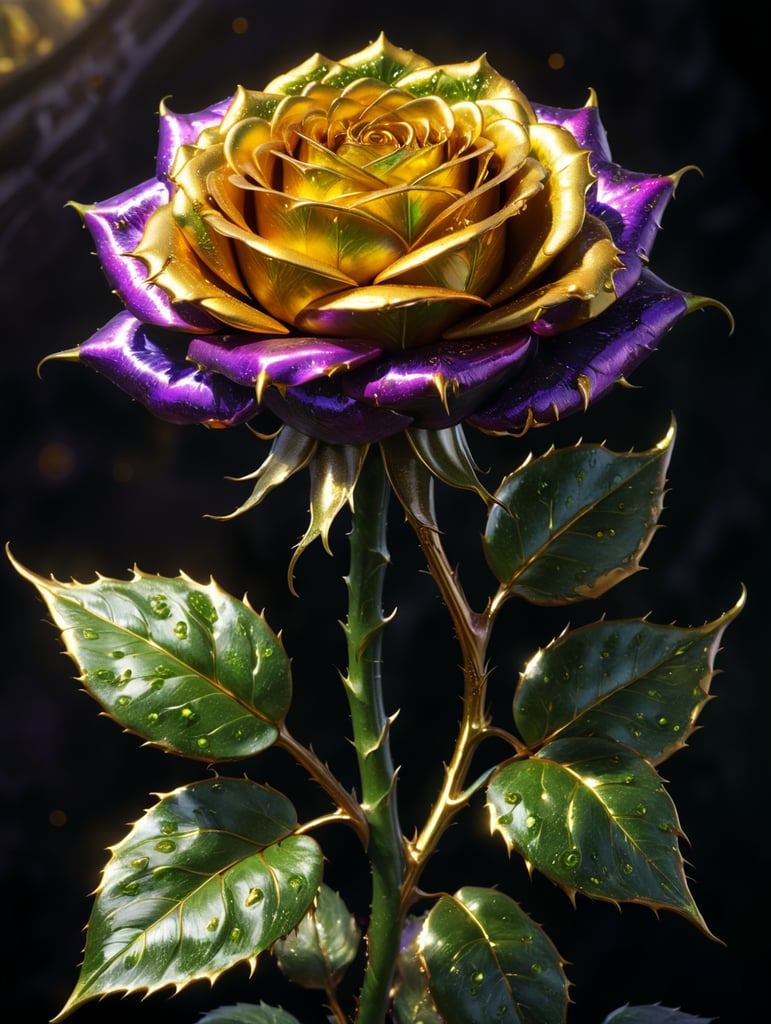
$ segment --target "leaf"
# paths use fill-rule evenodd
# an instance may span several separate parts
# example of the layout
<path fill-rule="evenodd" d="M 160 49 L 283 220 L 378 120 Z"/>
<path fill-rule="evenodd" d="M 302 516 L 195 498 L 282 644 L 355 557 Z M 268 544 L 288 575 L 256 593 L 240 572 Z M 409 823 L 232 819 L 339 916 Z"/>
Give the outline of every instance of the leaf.
<path fill-rule="evenodd" d="M 717 1018 L 705 1018 L 656 1004 L 633 1006 L 626 1005 L 611 1012 L 601 1024 L 709 1024 Z"/>
<path fill-rule="evenodd" d="M 568 984 L 558 952 L 540 927 L 531 920 L 511 898 L 495 890 L 465 886 L 453 896 L 442 896 L 428 914 L 420 936 L 419 945 L 428 976 L 431 994 L 444 1020 L 449 1024 L 488 1024 L 505 1019 L 506 1024 L 555 1024 L 566 1019 Z"/>
<path fill-rule="evenodd" d="M 204 586 L 183 575 L 175 580 L 136 572 L 129 582 L 99 577 L 93 584 L 61 583 L 40 577 L 14 562 L 16 569 L 37 588 L 60 630 L 68 652 L 83 672 L 79 680 L 115 721 L 154 745 L 184 756 L 212 762 L 246 758 L 273 744 L 278 735 L 277 725 L 287 713 L 291 697 L 290 662 L 278 638 L 246 602 L 239 602 L 222 591 L 213 580 Z"/>
<path fill-rule="evenodd" d="M 568 449 L 554 450 L 524 465 L 504 480 L 494 497 L 498 503 L 490 511 L 485 537 L 485 550 L 492 572 L 506 588 L 505 597 L 517 595 L 539 605 L 557 605 L 597 597 L 640 569 L 640 558 L 650 543 L 663 505 L 665 478 L 675 433 L 674 426 L 650 452 L 617 454 L 600 445 L 581 445 Z"/>
<path fill-rule="evenodd" d="M 689 919 L 712 937 L 696 906 L 687 885 L 677 839 L 682 835 L 674 806 L 653 766 L 633 751 L 610 740 L 578 737 L 554 740 L 533 757 L 509 762 L 495 773 L 487 790 L 492 832 L 500 832 L 509 850 L 516 849 L 530 865 L 567 891 L 572 901 L 577 891 L 602 900 L 638 902 L 655 909 L 668 907 Z"/>
<path fill-rule="evenodd" d="M 625 743 L 656 765 L 684 746 L 693 732 L 698 715 L 710 697 L 714 661 L 725 629 L 745 603 L 743 594 L 735 607 L 720 618 L 694 629 L 652 624 L 645 620 L 604 621 L 566 632 L 530 659 L 520 677 L 514 700 L 514 717 L 522 738 L 532 747 L 556 736 L 597 736 Z"/>
<path fill-rule="evenodd" d="M 198 1024 L 299 1024 L 296 1018 L 285 1010 L 267 1005 L 263 1003 L 258 1005 L 240 1003 L 232 1006 L 221 1007 L 207 1013 L 198 1020 Z"/>
<path fill-rule="evenodd" d="M 420 933 L 425 920 L 424 916 L 409 918 L 402 933 L 401 947 L 397 958 L 394 982 L 394 992 L 392 1008 L 394 1024 L 444 1024 L 444 1019 L 439 1013 L 428 986 L 428 977 L 426 969 L 419 952 Z"/>
<path fill-rule="evenodd" d="M 312 837 L 293 834 L 297 827 L 295 808 L 283 795 L 247 780 L 219 778 L 180 788 L 166 795 L 135 824 L 126 838 L 114 847 L 100 883 L 88 927 L 84 960 L 75 990 L 56 1020 L 60 1020 L 89 999 L 116 992 L 155 991 L 170 984 L 178 988 L 203 977 L 212 982 L 224 971 L 243 961 L 254 967 L 257 955 L 296 926 L 313 900 L 321 881 L 322 853 Z"/>
<path fill-rule="evenodd" d="M 292 932 L 275 943 L 273 952 L 283 973 L 295 984 L 312 989 L 331 990 L 337 985 L 357 953 L 361 942 L 361 934 L 343 899 L 329 887 L 322 884 L 314 904 Z"/>

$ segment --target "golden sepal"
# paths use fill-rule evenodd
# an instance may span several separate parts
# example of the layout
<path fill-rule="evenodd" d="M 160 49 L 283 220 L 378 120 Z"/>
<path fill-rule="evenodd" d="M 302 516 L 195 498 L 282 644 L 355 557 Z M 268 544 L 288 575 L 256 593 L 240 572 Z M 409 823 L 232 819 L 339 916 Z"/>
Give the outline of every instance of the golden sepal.
<path fill-rule="evenodd" d="M 340 60 L 341 70 L 329 70 L 324 77 L 324 81 L 334 85 L 343 86 L 358 78 L 372 77 L 389 84 L 400 83 L 405 75 L 424 67 L 433 67 L 430 61 L 411 50 L 406 50 L 391 44 L 382 31 L 376 40 L 363 49 Z"/>
<path fill-rule="evenodd" d="M 733 334 L 735 327 L 735 320 L 729 308 L 719 301 L 709 297 L 686 294 L 684 296 L 688 312 L 691 312 L 708 308 L 715 308 L 722 312 L 728 320 L 729 326 L 729 337 Z"/>
<path fill-rule="evenodd" d="M 503 306 L 481 315 L 445 332 L 445 337 L 473 337 L 524 326 L 540 318 L 545 311 L 560 306 L 567 307 L 559 313 L 559 333 L 597 316 L 616 301 L 616 294 L 613 284 L 613 274 L 623 266 L 619 259 L 619 252 L 605 224 L 594 216 L 587 216 L 580 234 L 559 255 L 551 268 L 555 279 Z"/>
<path fill-rule="evenodd" d="M 523 216 L 509 226 L 513 270 L 489 298 L 492 303 L 499 304 L 516 294 L 542 273 L 551 261 L 580 231 L 586 212 L 586 191 L 595 179 L 589 165 L 588 152 L 580 147 L 571 134 L 557 125 L 539 124 L 530 127 L 529 134 L 533 154 L 547 173 L 542 194 L 535 199 Z"/>
<path fill-rule="evenodd" d="M 352 509 L 355 486 L 368 451 L 369 445 L 331 445 L 319 443 L 310 463 L 310 520 L 307 530 L 294 549 L 288 570 L 288 582 L 291 592 L 297 596 L 294 584 L 294 571 L 299 557 L 315 539 L 320 538 L 325 551 L 332 554 L 329 542 L 329 532 L 336 517 L 347 503 Z"/>
<path fill-rule="evenodd" d="M 258 118 L 270 122 L 276 108 L 281 100 L 281 95 L 270 95 L 270 90 L 261 91 L 249 90 L 239 84 L 219 126 L 219 132 L 223 140 L 234 125 L 245 119 Z"/>
<path fill-rule="evenodd" d="M 451 487 L 472 491 L 480 497 L 488 509 L 496 499 L 487 490 L 478 478 L 479 467 L 474 462 L 462 425 L 441 429 L 410 428 L 405 433 L 412 448 L 420 460 L 433 475 Z"/>
<path fill-rule="evenodd" d="M 222 516 L 209 515 L 207 518 L 223 521 L 232 519 L 257 506 L 271 492 L 308 464 L 313 457 L 318 446 L 318 441 L 286 425 L 275 435 L 269 454 L 257 470 L 245 476 L 230 479 L 239 482 L 250 480 L 257 480 L 249 498 L 230 514 Z"/>
<path fill-rule="evenodd" d="M 317 52 L 297 67 L 275 78 L 268 83 L 264 91 L 268 93 L 290 95 L 299 93 L 310 83 L 322 80 L 326 77 L 344 70 L 342 64 L 328 58 Z"/>

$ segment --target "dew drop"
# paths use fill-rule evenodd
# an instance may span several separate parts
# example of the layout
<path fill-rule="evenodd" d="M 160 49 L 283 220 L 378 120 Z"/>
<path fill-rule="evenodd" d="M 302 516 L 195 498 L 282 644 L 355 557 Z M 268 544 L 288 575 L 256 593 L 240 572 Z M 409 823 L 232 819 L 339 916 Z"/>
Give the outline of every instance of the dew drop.
<path fill-rule="evenodd" d="M 155 849 L 159 852 L 166 854 L 171 853 L 176 849 L 176 843 L 168 838 L 155 843 Z"/>
<path fill-rule="evenodd" d="M 148 724 L 154 725 L 158 722 L 160 715 L 156 712 L 150 712 L 147 716 L 147 720 Z"/>
<path fill-rule="evenodd" d="M 578 866 L 581 860 L 581 853 L 575 848 L 565 852 L 562 856 L 562 861 L 565 867 L 570 868 L 574 868 Z"/>
<path fill-rule="evenodd" d="M 82 639 L 87 640 L 97 640 L 99 637 L 99 633 L 91 628 L 84 628 L 80 631 Z"/>
<path fill-rule="evenodd" d="M 635 738 L 639 738 L 642 734 L 641 730 L 637 728 L 632 729 L 632 733 Z"/>
<path fill-rule="evenodd" d="M 119 884 L 121 894 L 127 896 L 136 896 L 140 891 L 140 885 L 136 880 L 130 879 L 124 879 Z"/>
<path fill-rule="evenodd" d="M 199 749 L 203 750 L 208 748 L 210 744 L 209 738 L 205 736 L 201 736 L 196 739 L 196 745 Z"/>
<path fill-rule="evenodd" d="M 520 936 L 519 940 L 521 944 L 528 945 L 532 944 L 534 940 L 532 934 L 527 934 Z"/>
<path fill-rule="evenodd" d="M 601 539 L 602 539 L 605 535 L 603 530 L 597 530 L 595 534 L 596 538 Z"/>
<path fill-rule="evenodd" d="M 160 677 L 156 677 L 150 680 L 150 687 L 153 691 L 157 691 L 163 686 L 165 682 L 164 678 Z"/>
<path fill-rule="evenodd" d="M 600 880 L 598 877 L 594 876 L 590 876 L 589 880 L 593 885 L 597 886 L 600 884 Z"/>
<path fill-rule="evenodd" d="M 530 966 L 530 969 L 533 974 L 539 974 L 542 972 L 543 968 L 541 964 L 537 962 L 533 962 Z"/>
<path fill-rule="evenodd" d="M 216 917 L 212 917 L 207 923 L 206 927 L 207 931 L 212 932 L 216 931 L 219 924 L 219 919 Z"/>
<path fill-rule="evenodd" d="M 678 733 L 680 730 L 681 732 L 681 726 L 676 724 L 676 725 L 673 726 L 673 732 Z"/>
<path fill-rule="evenodd" d="M 128 706 L 131 702 L 131 697 L 124 695 L 119 697 L 116 703 L 119 707 L 124 707 Z"/>
<path fill-rule="evenodd" d="M 305 880 L 301 876 L 297 875 L 293 875 L 289 877 L 288 882 L 289 886 L 296 891 L 301 890 L 305 884 Z"/>
<path fill-rule="evenodd" d="M 230 937 L 231 941 L 236 942 L 241 938 L 241 928 L 235 927 L 231 930 Z"/>
<path fill-rule="evenodd" d="M 668 724 L 668 719 L 664 716 L 662 716 L 658 718 L 657 723 L 662 728 L 667 726 Z"/>
<path fill-rule="evenodd" d="M 261 903 L 264 898 L 264 892 L 259 888 L 254 887 L 249 890 L 245 899 L 245 905 L 248 907 Z"/>
<path fill-rule="evenodd" d="M 449 972 L 450 974 L 457 975 L 460 973 L 460 969 L 455 965 L 454 964 L 450 967 Z"/>
<path fill-rule="evenodd" d="M 521 802 L 522 798 L 521 793 L 514 791 L 510 791 L 506 793 L 504 798 L 506 803 L 512 806 L 516 806 Z"/>
<path fill-rule="evenodd" d="M 582 483 L 585 477 L 585 473 L 581 470 L 581 471 L 577 472 L 575 476 L 576 481 L 580 484 L 581 483 Z"/>
<path fill-rule="evenodd" d="M 670 832 L 670 825 L 666 822 L 660 822 L 657 827 L 659 831 L 666 832 Z"/>
<path fill-rule="evenodd" d="M 131 860 L 130 862 L 131 866 L 137 870 L 141 871 L 145 869 L 149 863 L 149 859 L 146 857 L 139 857 Z"/>
<path fill-rule="evenodd" d="M 174 625 L 173 630 L 174 634 L 180 639 L 186 639 L 188 635 L 188 624 L 184 621 L 180 620 Z"/>
<path fill-rule="evenodd" d="M 99 682 L 106 683 L 111 683 L 116 679 L 115 674 L 113 671 L 106 669 L 98 669 L 94 674 L 95 679 Z"/>
<path fill-rule="evenodd" d="M 214 782 L 210 787 L 212 791 L 217 792 L 221 792 L 223 789 L 223 784 L 220 782 Z"/>
<path fill-rule="evenodd" d="M 124 651 L 111 651 L 109 656 L 115 659 L 120 659 L 126 656 Z"/>
<path fill-rule="evenodd" d="M 643 804 L 638 804 L 635 810 L 635 814 L 640 817 L 644 817 L 647 813 L 647 807 Z"/>
<path fill-rule="evenodd" d="M 525 821 L 526 827 L 530 830 L 535 829 L 538 824 L 538 819 L 533 815 L 528 815 Z"/>
<path fill-rule="evenodd" d="M 211 599 L 207 594 L 200 592 L 193 592 L 188 595 L 187 601 L 188 607 L 208 623 L 213 625 L 218 619 L 218 614 Z"/>
<path fill-rule="evenodd" d="M 498 825 L 510 825 L 513 819 L 513 814 L 510 812 L 502 815 L 498 818 Z"/>
<path fill-rule="evenodd" d="M 608 658 L 610 653 L 608 650 L 603 650 L 601 653 L 601 657 L 604 659 Z"/>
<path fill-rule="evenodd" d="M 623 781 L 625 785 L 629 785 L 633 783 L 634 779 L 635 778 L 631 775 L 626 775 L 623 780 Z"/>
<path fill-rule="evenodd" d="M 623 874 L 627 875 L 631 875 L 634 870 L 633 866 L 629 863 L 625 863 L 622 868 Z"/>
<path fill-rule="evenodd" d="M 125 968 L 130 969 L 134 968 L 139 961 L 139 957 L 137 953 L 132 953 L 127 955 L 124 959 L 124 964 Z"/>
<path fill-rule="evenodd" d="M 171 610 L 167 598 L 163 595 L 153 595 L 149 600 L 150 613 L 156 618 L 161 619 L 165 619 L 170 616 Z"/>
<path fill-rule="evenodd" d="M 262 656 L 266 658 L 272 657 L 274 653 L 274 647 L 267 647 L 262 650 Z"/>
<path fill-rule="evenodd" d="M 176 823 L 171 821 L 166 821 L 160 826 L 160 830 L 161 834 L 166 835 L 171 835 L 176 833 L 178 829 Z"/>
<path fill-rule="evenodd" d="M 198 715 L 189 707 L 185 707 L 180 710 L 180 717 L 186 722 L 190 724 L 194 723 L 198 719 Z"/>

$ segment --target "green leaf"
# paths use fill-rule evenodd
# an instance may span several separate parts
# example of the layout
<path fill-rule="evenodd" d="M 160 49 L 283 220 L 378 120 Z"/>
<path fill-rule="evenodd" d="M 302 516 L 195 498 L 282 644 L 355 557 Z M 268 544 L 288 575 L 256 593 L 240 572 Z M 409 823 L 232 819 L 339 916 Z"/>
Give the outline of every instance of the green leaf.
<path fill-rule="evenodd" d="M 579 445 L 570 449 L 552 450 L 540 458 L 529 461 L 505 479 L 495 496 L 497 502 L 490 511 L 485 537 L 486 554 L 492 571 L 506 588 L 505 597 L 517 595 L 537 604 L 549 605 L 569 603 L 599 596 L 641 568 L 640 559 L 650 542 L 663 506 L 665 479 L 675 433 L 673 426 L 659 444 L 644 453 L 617 454 L 600 445 Z"/>
<path fill-rule="evenodd" d="M 81 669 L 80 680 L 88 691 L 119 724 L 146 739 L 149 743 L 181 755 L 212 762 L 249 757 L 272 744 L 278 736 L 277 725 L 288 711 L 291 695 L 290 663 L 278 638 L 248 604 L 232 599 L 213 582 L 202 586 L 183 575 L 175 580 L 136 572 L 129 582 L 99 577 L 93 584 L 65 583 L 45 579 L 14 563 L 18 571 L 38 589 L 61 633 L 68 652 Z"/>
<path fill-rule="evenodd" d="M 640 902 L 654 909 L 669 908 L 688 918 L 710 935 L 687 886 L 678 842 L 681 832 L 676 811 L 656 771 L 643 757 L 614 741 L 579 737 L 554 740 L 533 757 L 509 762 L 494 775 L 487 790 L 492 832 L 500 832 L 509 849 L 516 849 L 529 864 L 566 890 L 572 901 L 576 892 L 604 900 Z"/>
<path fill-rule="evenodd" d="M 322 885 L 313 906 L 292 932 L 275 943 L 273 952 L 283 973 L 294 983 L 306 988 L 328 990 L 336 986 L 357 954 L 361 940 L 361 934 L 343 899 L 326 885 Z"/>
<path fill-rule="evenodd" d="M 514 900 L 495 890 L 465 886 L 453 896 L 442 896 L 428 914 L 420 938 L 420 947 L 434 1001 L 447 1024 L 488 1024 L 505 1019 L 508 1024 L 555 1024 L 566 1019 L 568 984 L 558 952 L 540 927 L 525 914 Z"/>
<path fill-rule="evenodd" d="M 293 834 L 298 826 L 294 807 L 283 795 L 247 780 L 219 778 L 180 788 L 162 797 L 112 850 L 112 856 L 103 873 L 88 927 L 84 960 L 75 990 L 56 1020 L 61 1019 L 89 999 L 116 992 L 155 991 L 169 984 L 179 988 L 197 979 L 214 979 L 239 962 L 255 963 L 257 955 L 296 926 L 311 904 L 321 882 L 322 854 L 316 842 L 309 836 Z"/>
<path fill-rule="evenodd" d="M 444 1019 L 438 1011 L 428 986 L 428 974 L 419 953 L 420 934 L 425 918 L 425 914 L 421 917 L 413 917 L 408 919 L 402 934 L 402 944 L 397 958 L 394 982 L 394 993 L 392 1009 L 394 1024 L 444 1024 Z"/>
<path fill-rule="evenodd" d="M 686 1013 L 678 1009 L 668 1008 L 655 1003 L 650 1005 L 628 1006 L 621 1007 L 610 1013 L 601 1024 L 709 1024 L 717 1018 L 705 1018 Z"/>
<path fill-rule="evenodd" d="M 221 1007 L 207 1013 L 198 1020 L 198 1024 L 300 1024 L 294 1016 L 280 1008 L 272 1007 L 265 1004 L 256 1005 L 241 1003 L 230 1006 Z"/>
<path fill-rule="evenodd" d="M 658 764 L 684 745 L 694 730 L 697 717 L 708 700 L 714 662 L 724 630 L 742 609 L 744 594 L 734 608 L 721 617 L 696 629 L 653 624 L 645 620 L 604 621 L 566 632 L 530 659 L 521 675 L 514 700 L 514 717 L 522 738 L 532 747 L 558 735 L 606 737 L 626 744 L 651 761 Z"/>

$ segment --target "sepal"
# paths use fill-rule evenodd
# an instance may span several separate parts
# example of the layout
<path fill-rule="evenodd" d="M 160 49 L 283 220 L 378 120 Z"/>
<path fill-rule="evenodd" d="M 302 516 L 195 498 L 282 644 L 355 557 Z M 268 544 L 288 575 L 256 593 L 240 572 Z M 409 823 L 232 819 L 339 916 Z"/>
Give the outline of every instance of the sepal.
<path fill-rule="evenodd" d="M 273 952 L 282 971 L 290 981 L 305 988 L 329 991 L 335 988 L 356 956 L 360 947 L 361 935 L 354 919 L 340 895 L 323 883 L 312 907 L 292 932 L 274 943 Z"/>

